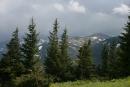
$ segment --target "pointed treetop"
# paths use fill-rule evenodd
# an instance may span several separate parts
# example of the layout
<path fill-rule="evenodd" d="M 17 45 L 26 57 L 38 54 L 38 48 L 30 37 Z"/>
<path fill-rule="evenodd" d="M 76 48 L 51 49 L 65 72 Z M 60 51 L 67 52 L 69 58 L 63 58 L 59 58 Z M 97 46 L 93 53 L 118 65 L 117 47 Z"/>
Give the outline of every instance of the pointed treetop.
<path fill-rule="evenodd" d="M 67 32 L 67 27 L 65 26 L 64 32 Z"/>
<path fill-rule="evenodd" d="M 54 25 L 58 25 L 58 19 L 56 17 L 54 24 Z"/>
<path fill-rule="evenodd" d="M 33 16 L 31 20 L 31 25 L 35 26 L 36 25 L 34 21 L 34 20 Z"/>
<path fill-rule="evenodd" d="M 56 25 L 58 25 L 58 21 L 57 17 L 54 21 L 54 25 L 53 23 L 54 27 Z"/>
<path fill-rule="evenodd" d="M 33 16 L 31 20 L 31 21 L 33 25 L 34 21 Z"/>
<path fill-rule="evenodd" d="M 15 30 L 12 34 L 13 37 L 18 37 L 18 33 L 19 31 L 17 26 Z"/>
<path fill-rule="evenodd" d="M 52 31 L 57 32 L 58 32 L 59 25 L 58 27 L 59 24 L 58 21 L 57 17 L 56 20 L 55 20 L 53 25 L 54 27 L 53 26 L 54 30 Z"/>
<path fill-rule="evenodd" d="M 19 32 L 19 29 L 17 25 L 16 30 L 16 32 Z"/>
<path fill-rule="evenodd" d="M 58 22 L 58 18 L 57 19 L 56 17 L 55 22 Z"/>

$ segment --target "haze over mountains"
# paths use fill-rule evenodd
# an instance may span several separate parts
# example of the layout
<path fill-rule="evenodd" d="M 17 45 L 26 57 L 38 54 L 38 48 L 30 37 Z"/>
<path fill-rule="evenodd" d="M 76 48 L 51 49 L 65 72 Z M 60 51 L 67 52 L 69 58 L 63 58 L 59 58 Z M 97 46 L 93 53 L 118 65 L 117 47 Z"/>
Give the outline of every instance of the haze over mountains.
<path fill-rule="evenodd" d="M 68 51 L 69 49 L 69 54 L 72 59 L 76 59 L 78 54 L 78 50 L 79 48 L 84 42 L 85 41 L 89 39 L 91 39 L 92 43 L 92 56 L 93 54 L 95 64 L 100 64 L 101 60 L 101 55 L 102 47 L 104 43 L 112 43 L 112 41 L 118 42 L 117 43 L 117 44 L 119 43 L 119 39 L 118 36 L 113 37 L 102 33 L 97 33 L 87 36 L 80 37 L 78 36 L 69 36 L 69 40 L 68 38 L 69 43 L 69 47 Z M 41 58 L 43 58 L 43 61 L 46 55 L 46 50 L 48 46 L 48 38 L 46 37 L 43 38 L 45 39 L 41 38 L 40 37 L 40 41 L 38 45 L 39 47 Z M 3 50 L 4 52 L 6 48 L 5 44 L 9 41 L 3 41 L 5 42 L 0 42 L 0 52 L 2 55 Z M 22 41 L 21 42 L 22 44 Z"/>

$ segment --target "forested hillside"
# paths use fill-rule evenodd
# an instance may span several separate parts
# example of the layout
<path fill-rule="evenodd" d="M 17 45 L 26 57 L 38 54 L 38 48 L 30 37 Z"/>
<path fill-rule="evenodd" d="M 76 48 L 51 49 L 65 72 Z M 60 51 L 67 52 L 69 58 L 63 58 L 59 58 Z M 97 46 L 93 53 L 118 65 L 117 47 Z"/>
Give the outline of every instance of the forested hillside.
<path fill-rule="evenodd" d="M 30 23 L 27 28 L 27 31 L 22 39 L 22 43 L 19 36 L 19 29 L 17 26 L 12 35 L 10 39 L 7 43 L 5 49 L 1 49 L 2 55 L 0 59 L 0 87 L 47 87 L 51 86 L 52 87 L 61 87 L 61 85 L 65 87 L 69 87 L 73 85 L 73 87 L 111 87 L 115 86 L 116 87 L 128 87 L 130 84 L 129 85 L 129 81 L 130 71 L 130 39 L 130 16 L 128 16 L 128 20 L 124 27 L 125 32 L 121 33 L 122 34 L 117 37 L 110 37 L 106 35 L 99 33 L 91 35 L 87 37 L 77 37 L 73 38 L 69 37 L 67 27 L 63 28 L 63 31 L 60 35 L 59 32 L 60 25 L 58 19 L 55 19 L 52 29 L 49 33 L 48 40 L 45 44 L 44 40 L 40 41 L 39 34 L 37 30 L 37 24 L 36 24 L 34 19 L 32 18 Z M 72 54 L 72 49 L 76 51 Z M 43 51 L 43 48 L 47 48 L 45 49 Z M 70 55 L 74 54 L 74 56 Z M 123 79 L 126 78 L 128 79 Z M 71 82 L 74 81 L 76 82 Z M 52 84 L 55 83 L 57 84 Z"/>

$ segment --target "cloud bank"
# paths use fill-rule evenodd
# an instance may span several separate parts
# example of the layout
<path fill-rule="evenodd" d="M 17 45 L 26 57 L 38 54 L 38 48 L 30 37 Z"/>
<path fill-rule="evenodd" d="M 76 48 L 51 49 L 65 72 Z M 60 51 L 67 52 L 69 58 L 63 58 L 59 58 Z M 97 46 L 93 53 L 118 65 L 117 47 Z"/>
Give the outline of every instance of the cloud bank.
<path fill-rule="evenodd" d="M 119 7 L 115 7 L 113 10 L 113 11 L 115 14 L 128 15 L 130 11 L 130 7 L 125 4 L 121 4 Z"/>
<path fill-rule="evenodd" d="M 68 3 L 63 5 L 62 3 L 56 3 L 54 4 L 54 8 L 61 12 L 66 11 L 68 11 L 78 13 L 86 13 L 86 9 L 85 6 L 81 5 L 78 1 L 72 0 L 70 0 Z"/>
<path fill-rule="evenodd" d="M 85 13 L 86 11 L 86 10 L 85 6 L 81 5 L 80 4 L 78 1 L 71 0 L 69 3 L 68 7 L 70 11 L 72 11 L 80 13 Z"/>
<path fill-rule="evenodd" d="M 47 36 L 49 31 L 52 29 L 52 25 L 56 17 L 58 19 L 60 23 L 60 27 L 59 31 L 63 30 L 65 25 L 68 29 L 69 35 L 74 36 L 86 36 L 93 33 L 100 32 L 105 33 L 111 35 L 119 35 L 122 30 L 122 28 L 127 21 L 128 12 L 130 9 L 130 0 L 0 0 L 0 41 L 4 40 L 10 36 L 11 32 L 15 30 L 16 26 L 18 26 L 20 31 L 20 35 L 24 35 L 24 34 L 27 30 L 27 28 L 31 18 L 34 17 L 35 20 L 37 25 L 37 29 L 41 36 L 42 35 Z"/>

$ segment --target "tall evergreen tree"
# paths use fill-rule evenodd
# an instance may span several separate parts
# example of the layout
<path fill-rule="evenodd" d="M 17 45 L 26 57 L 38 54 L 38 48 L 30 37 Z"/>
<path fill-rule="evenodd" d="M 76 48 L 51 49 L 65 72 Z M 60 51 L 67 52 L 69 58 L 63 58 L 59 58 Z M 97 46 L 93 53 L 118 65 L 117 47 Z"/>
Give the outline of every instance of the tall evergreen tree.
<path fill-rule="evenodd" d="M 50 32 L 49 41 L 48 46 L 49 44 L 47 51 L 47 55 L 44 63 L 45 67 L 45 70 L 47 74 L 52 76 L 53 77 L 55 81 L 59 81 L 60 79 L 58 75 L 59 75 L 61 65 L 60 60 L 60 52 L 59 48 L 58 35 L 57 36 L 59 26 L 58 23 L 57 18 L 54 23 L 53 30 L 54 31 Z"/>
<path fill-rule="evenodd" d="M 121 34 L 123 35 L 120 36 L 121 42 L 120 41 L 121 47 L 120 45 L 121 50 L 120 57 L 122 62 L 121 63 L 122 69 L 121 70 L 122 76 L 126 76 L 130 75 L 130 16 L 128 16 L 128 21 L 124 29 L 125 32 Z"/>
<path fill-rule="evenodd" d="M 101 66 L 101 70 L 100 74 L 104 76 L 106 76 L 107 72 L 108 74 L 107 70 L 108 66 L 107 65 L 109 52 L 109 48 L 108 44 L 104 44 L 102 51 L 102 55 L 101 53 L 102 57 L 101 55 L 102 59 Z"/>
<path fill-rule="evenodd" d="M 119 77 L 119 65 L 120 67 L 119 62 L 120 62 L 118 54 L 119 48 L 117 47 L 117 43 L 113 42 L 110 44 L 110 43 L 105 45 L 102 51 L 102 66 L 101 70 L 102 70 L 101 74 L 104 76 L 109 78 L 110 79 L 116 78 Z"/>
<path fill-rule="evenodd" d="M 82 47 L 80 47 L 78 58 L 79 59 L 78 66 L 78 74 L 80 79 L 89 79 L 91 75 L 92 66 L 93 64 L 92 65 L 92 60 L 91 47 L 91 42 L 89 39 L 89 41 L 84 43 Z"/>
<path fill-rule="evenodd" d="M 41 59 L 37 57 L 39 57 L 39 53 L 38 46 L 37 45 L 39 40 L 38 39 L 38 33 L 37 33 L 35 28 L 36 26 L 33 19 L 32 18 L 31 23 L 28 27 L 28 31 L 30 32 L 26 33 L 26 35 L 24 39 L 24 43 L 22 45 L 22 49 L 21 47 L 22 53 L 22 55 L 24 59 L 24 61 L 23 59 L 26 70 L 28 70 L 33 71 L 35 63 L 36 63 L 37 59 Z"/>
<path fill-rule="evenodd" d="M 60 70 L 61 68 L 60 73 L 60 78 L 64 81 L 65 80 L 69 80 L 71 76 L 70 70 L 71 64 L 71 60 L 69 59 L 68 50 L 68 40 L 67 29 L 65 29 L 62 35 L 60 49 L 60 53 L 61 51 L 60 56 L 60 64 L 61 62 L 60 66 L 61 64 Z"/>
<path fill-rule="evenodd" d="M 116 78 L 118 75 L 117 76 L 118 69 L 118 65 L 119 67 L 118 63 L 119 59 L 118 61 L 117 51 L 117 47 L 116 46 L 118 45 L 114 42 L 112 42 L 109 47 L 109 50 L 107 62 L 107 67 L 108 75 L 110 79 Z"/>
<path fill-rule="evenodd" d="M 20 76 L 23 72 L 23 68 L 21 60 L 21 56 L 20 47 L 18 35 L 18 28 L 13 32 L 12 37 L 10 41 L 7 45 L 7 50 L 5 54 L 3 54 L 3 57 L 0 63 L 0 80 L 3 81 L 9 81 L 17 77 L 18 76 Z"/>
<path fill-rule="evenodd" d="M 41 59 L 39 55 L 38 43 L 39 41 L 38 36 L 38 32 L 37 34 L 35 27 L 36 27 L 36 23 L 35 25 L 34 21 L 32 17 L 31 23 L 28 27 L 28 31 L 30 32 L 26 33 L 26 37 L 24 39 L 24 43 L 22 45 L 22 49 L 21 47 L 22 53 L 22 55 L 24 59 L 23 61 L 26 71 L 25 73 L 28 75 L 31 75 L 31 78 L 35 81 L 31 84 L 34 85 L 36 87 L 41 87 L 39 82 L 40 82 L 44 79 L 42 78 L 43 76 L 43 66 L 41 62 Z M 30 85 L 30 87 L 34 87 L 32 86 Z"/>

